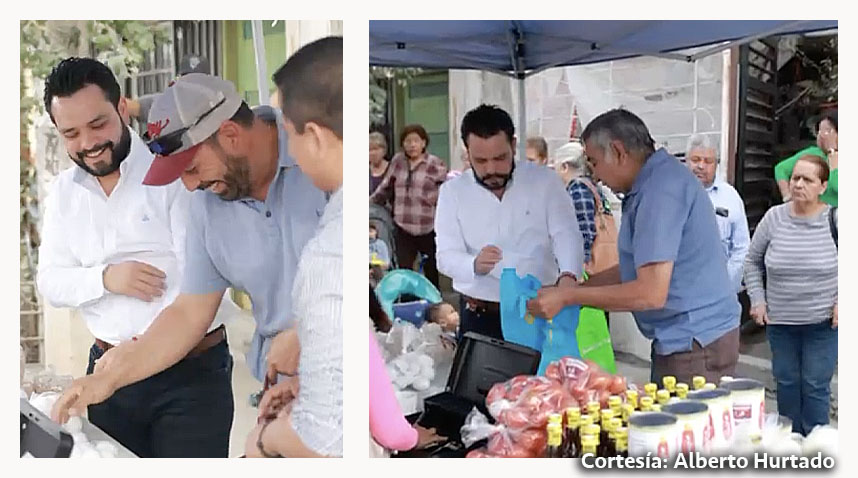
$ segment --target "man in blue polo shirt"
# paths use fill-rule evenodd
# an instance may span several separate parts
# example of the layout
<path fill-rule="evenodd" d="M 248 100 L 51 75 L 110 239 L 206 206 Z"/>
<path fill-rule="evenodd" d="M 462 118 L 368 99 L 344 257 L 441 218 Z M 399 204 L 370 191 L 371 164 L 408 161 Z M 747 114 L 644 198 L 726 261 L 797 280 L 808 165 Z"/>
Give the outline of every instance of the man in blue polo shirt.
<path fill-rule="evenodd" d="M 181 359 L 203 339 L 226 289 L 231 286 L 244 290 L 251 296 L 256 328 L 246 360 L 252 373 L 259 380 L 296 369 L 296 363 L 272 364 L 272 357 L 296 357 L 297 341 L 291 291 L 303 247 L 314 234 L 326 204 L 326 195 L 301 171 L 287 152 L 287 139 L 280 114 L 275 125 L 255 117 L 230 82 L 206 74 L 190 74 L 180 78 L 154 101 L 147 126 L 150 150 L 157 155 L 143 183 L 158 187 L 180 178 L 188 190 L 197 191 L 192 198 L 188 223 L 185 273 L 180 295 L 165 309 L 142 336 L 113 348 L 98 361 L 95 373 L 77 380 L 58 401 L 53 413 L 55 419 L 66 421 L 69 411 L 81 411 L 86 405 L 103 401 L 117 389 L 160 372 Z"/>
<path fill-rule="evenodd" d="M 528 307 L 535 316 L 552 317 L 564 306 L 574 304 L 586 305 L 611 311 L 632 311 L 641 332 L 652 341 L 651 379 L 659 384 L 663 376 L 672 375 L 682 382 L 690 383 L 692 376 L 701 374 L 710 382 L 733 373 L 738 359 L 740 307 L 730 280 L 711 201 L 695 176 L 674 157 L 662 149 L 656 150 L 648 130 L 640 118 L 625 110 L 615 109 L 596 117 L 585 129 L 582 136 L 587 156 L 596 176 L 613 190 L 625 193 L 621 228 L 618 239 L 619 266 L 591 277 L 583 286 L 544 288 Z"/>

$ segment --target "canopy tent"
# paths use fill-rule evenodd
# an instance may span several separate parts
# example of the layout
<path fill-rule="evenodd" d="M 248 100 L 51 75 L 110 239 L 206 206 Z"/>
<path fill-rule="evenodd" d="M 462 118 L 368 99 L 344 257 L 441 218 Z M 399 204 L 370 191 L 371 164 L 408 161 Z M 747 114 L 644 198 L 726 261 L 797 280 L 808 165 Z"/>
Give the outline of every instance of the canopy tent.
<path fill-rule="evenodd" d="M 782 20 L 645 20 L 639 21 L 589 20 L 552 21 L 541 20 L 505 21 L 500 20 L 472 21 L 379 21 L 370 21 L 370 65 L 377 66 L 449 69 L 480 69 L 518 78 L 519 116 L 520 137 L 525 137 L 526 121 L 524 79 L 548 68 L 587 64 L 643 56 L 653 56 L 685 61 L 693 61 L 733 46 L 772 35 L 802 33 L 837 28 L 837 21 L 813 20 L 790 21 Z M 708 45 L 715 45 L 691 55 L 676 52 Z M 524 141 L 519 141 L 520 157 L 524 156 Z"/>

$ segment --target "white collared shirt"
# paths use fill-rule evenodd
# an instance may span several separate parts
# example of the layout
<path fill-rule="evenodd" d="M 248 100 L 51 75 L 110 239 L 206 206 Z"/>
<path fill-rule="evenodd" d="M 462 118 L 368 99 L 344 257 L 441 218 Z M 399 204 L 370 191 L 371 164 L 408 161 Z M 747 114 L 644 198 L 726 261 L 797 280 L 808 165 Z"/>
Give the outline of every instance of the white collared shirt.
<path fill-rule="evenodd" d="M 553 285 L 561 272 L 570 272 L 581 278 L 583 266 L 583 242 L 573 205 L 559 177 L 553 170 L 525 161 L 519 161 L 501 200 L 475 181 L 473 170 L 469 170 L 458 177 L 447 181 L 441 187 L 435 222 L 438 270 L 453 279 L 454 290 L 471 297 L 492 302 L 499 302 L 500 276 L 503 268 L 515 268 L 520 276 L 532 274 L 545 285 Z M 481 249 L 491 244 L 501 249 L 503 258 L 488 275 L 475 275 L 474 262 Z"/>
<path fill-rule="evenodd" d="M 190 194 L 179 180 L 163 187 L 145 186 L 142 181 L 154 157 L 135 132 L 131 131 L 132 142 L 129 154 L 120 166 L 120 179 L 108 198 L 96 178 L 75 165 L 58 175 L 47 197 L 42 228 L 42 242 L 40 247 L 37 284 L 42 297 L 53 306 L 78 308 L 93 336 L 114 345 L 143 333 L 162 310 L 178 296 L 184 264 L 185 231 Z M 102 275 L 106 266 L 132 260 L 152 265 L 166 274 L 166 291 L 161 297 L 147 303 L 139 299 L 109 292 L 104 288 Z M 210 330 L 223 323 L 216 319 Z"/>

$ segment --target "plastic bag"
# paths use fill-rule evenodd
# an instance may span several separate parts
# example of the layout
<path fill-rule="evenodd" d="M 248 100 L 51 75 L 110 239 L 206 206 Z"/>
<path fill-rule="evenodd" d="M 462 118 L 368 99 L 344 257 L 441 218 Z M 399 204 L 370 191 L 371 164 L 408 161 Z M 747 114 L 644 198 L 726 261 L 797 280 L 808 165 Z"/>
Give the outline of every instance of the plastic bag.
<path fill-rule="evenodd" d="M 807 436 L 804 441 L 802 451 L 804 456 L 812 456 L 817 453 L 821 453 L 827 457 L 837 457 L 839 452 L 838 447 L 838 430 L 830 425 L 820 425 L 815 427 Z"/>
<path fill-rule="evenodd" d="M 479 411 L 475 406 L 467 417 L 464 424 L 460 430 L 461 440 L 464 445 L 469 448 L 475 443 L 481 440 L 486 439 L 499 432 L 505 428 L 501 425 L 491 424 L 486 416 Z"/>

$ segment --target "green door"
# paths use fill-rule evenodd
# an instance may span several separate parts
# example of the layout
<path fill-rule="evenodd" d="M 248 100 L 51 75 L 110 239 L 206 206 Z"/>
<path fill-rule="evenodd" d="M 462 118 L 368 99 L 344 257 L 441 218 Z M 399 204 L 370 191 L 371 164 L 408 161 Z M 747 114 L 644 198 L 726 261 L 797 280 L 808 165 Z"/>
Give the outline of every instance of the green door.
<path fill-rule="evenodd" d="M 425 128 L 430 137 L 429 152 L 443 159 L 448 166 L 450 157 L 449 136 L 449 108 L 448 75 L 446 71 L 444 72 L 424 74 L 414 78 L 401 90 L 403 99 L 402 106 L 402 114 L 398 116 L 403 120 L 398 122 L 394 140 L 398 142 L 398 134 L 405 125 L 412 124 L 420 124 Z"/>

